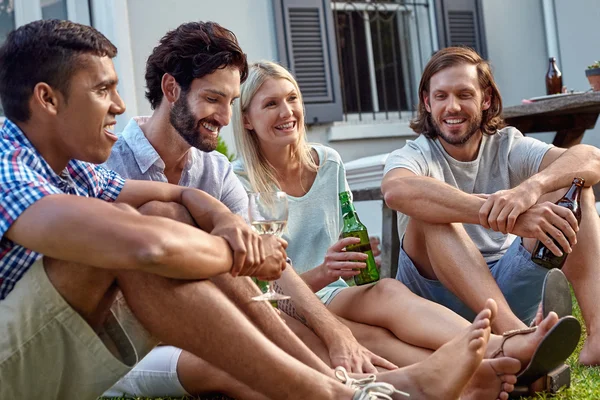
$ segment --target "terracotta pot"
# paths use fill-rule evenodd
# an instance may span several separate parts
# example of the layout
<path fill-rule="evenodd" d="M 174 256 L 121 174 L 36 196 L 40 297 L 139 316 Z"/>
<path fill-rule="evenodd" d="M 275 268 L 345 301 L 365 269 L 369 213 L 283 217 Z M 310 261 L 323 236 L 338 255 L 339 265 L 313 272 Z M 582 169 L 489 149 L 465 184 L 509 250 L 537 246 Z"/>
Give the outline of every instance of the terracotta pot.
<path fill-rule="evenodd" d="M 594 91 L 600 91 L 600 68 L 595 68 L 593 69 L 588 69 L 584 72 L 586 72 L 586 76 L 590 84 Z"/>

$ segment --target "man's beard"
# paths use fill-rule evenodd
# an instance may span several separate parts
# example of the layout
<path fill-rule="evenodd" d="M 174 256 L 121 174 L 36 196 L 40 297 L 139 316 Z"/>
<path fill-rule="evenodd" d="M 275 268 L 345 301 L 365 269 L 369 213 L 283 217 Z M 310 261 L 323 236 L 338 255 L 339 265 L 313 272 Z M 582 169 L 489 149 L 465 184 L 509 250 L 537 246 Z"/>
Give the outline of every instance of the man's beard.
<path fill-rule="evenodd" d="M 183 92 L 179 99 L 174 104 L 170 113 L 170 123 L 184 140 L 191 146 L 205 152 L 211 152 L 216 149 L 218 142 L 218 137 L 204 138 L 200 131 L 200 125 L 203 120 L 197 120 L 191 111 L 187 102 L 187 96 Z M 219 126 L 215 121 L 209 120 L 205 121 L 214 126 Z"/>
<path fill-rule="evenodd" d="M 461 137 L 459 136 L 449 135 L 444 133 L 437 121 L 432 118 L 431 117 L 432 125 L 438 138 L 440 138 L 450 145 L 461 146 L 467 143 L 470 139 L 481 127 L 482 116 L 478 115 L 475 119 L 470 122 L 467 128 L 467 133 Z"/>

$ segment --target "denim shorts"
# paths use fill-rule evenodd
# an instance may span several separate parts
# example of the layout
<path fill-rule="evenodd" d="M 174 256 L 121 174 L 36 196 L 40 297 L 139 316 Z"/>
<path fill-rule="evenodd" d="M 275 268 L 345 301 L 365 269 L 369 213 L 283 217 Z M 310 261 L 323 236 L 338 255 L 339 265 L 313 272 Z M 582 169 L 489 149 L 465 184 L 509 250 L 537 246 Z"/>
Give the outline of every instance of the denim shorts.
<path fill-rule="evenodd" d="M 530 253 L 521 245 L 521 238 L 516 238 L 504 255 L 499 259 L 488 263 L 488 267 L 514 314 L 527 325 L 534 318 L 541 299 L 541 294 L 544 278 L 549 270 L 532 262 Z M 412 291 L 420 296 L 445 306 L 472 322 L 476 314 L 448 289 L 444 287 L 440 281 L 428 279 L 422 276 L 402 247 L 400 251 L 398 269 L 396 279 L 402 282 Z"/>

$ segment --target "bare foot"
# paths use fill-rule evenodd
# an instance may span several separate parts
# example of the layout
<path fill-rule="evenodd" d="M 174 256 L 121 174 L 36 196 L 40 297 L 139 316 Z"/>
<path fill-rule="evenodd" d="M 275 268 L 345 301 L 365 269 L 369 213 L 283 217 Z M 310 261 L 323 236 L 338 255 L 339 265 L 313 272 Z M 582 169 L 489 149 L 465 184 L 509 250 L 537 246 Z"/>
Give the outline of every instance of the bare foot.
<path fill-rule="evenodd" d="M 515 358 L 519 360 L 524 368 L 528 365 L 535 350 L 548 331 L 558 322 L 558 317 L 555 312 L 550 312 L 548 316 L 539 323 L 536 331 L 526 334 L 518 335 L 508 338 L 504 344 L 503 351 L 500 355 L 503 356 Z M 499 348 L 502 341 L 502 336 L 496 335 L 492 335 L 489 341 L 485 357 L 489 357 Z"/>
<path fill-rule="evenodd" d="M 600 365 L 600 344 L 595 336 L 588 336 L 583 347 L 579 357 L 579 363 L 586 366 L 596 366 Z"/>
<path fill-rule="evenodd" d="M 378 380 L 391 383 L 398 389 L 409 393 L 412 399 L 434 400 L 441 399 L 453 400 L 458 399 L 462 391 L 480 366 L 485 353 L 491 330 L 491 322 L 497 314 L 497 305 L 494 300 L 488 299 L 484 309 L 478 314 L 473 323 L 455 338 L 441 347 L 424 361 L 407 367 L 377 375 Z M 500 386 L 495 386 L 497 395 L 500 391 Z M 403 396 L 393 397 L 401 400 Z"/>
<path fill-rule="evenodd" d="M 479 400 L 488 399 L 493 400 L 497 399 L 504 400 L 508 399 L 509 395 L 514 389 L 514 385 L 517 381 L 516 374 L 521 370 L 521 364 L 517 359 L 506 357 L 502 357 L 491 360 L 483 360 L 480 366 L 475 373 L 462 394 L 461 400 Z"/>

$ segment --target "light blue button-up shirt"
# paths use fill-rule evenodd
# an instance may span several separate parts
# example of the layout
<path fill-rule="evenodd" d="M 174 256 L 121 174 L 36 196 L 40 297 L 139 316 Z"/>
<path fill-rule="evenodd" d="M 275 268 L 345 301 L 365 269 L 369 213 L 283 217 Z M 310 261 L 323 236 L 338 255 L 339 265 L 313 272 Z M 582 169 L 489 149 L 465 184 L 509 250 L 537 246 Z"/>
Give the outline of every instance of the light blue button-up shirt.
<path fill-rule="evenodd" d="M 233 172 L 230 162 L 224 155 L 215 151 L 208 153 L 192 147 L 188 153 L 188 158 L 180 179 L 179 185 L 203 190 L 223 203 L 234 213 L 238 214 L 247 219 L 248 199 L 243 186 Z M 109 158 L 104 165 L 108 169 L 114 170 L 126 179 L 147 180 L 169 182 L 164 172 L 165 165 L 159 154 L 145 136 L 138 123 L 142 123 L 146 117 L 138 117 L 131 120 L 120 135 Z"/>

